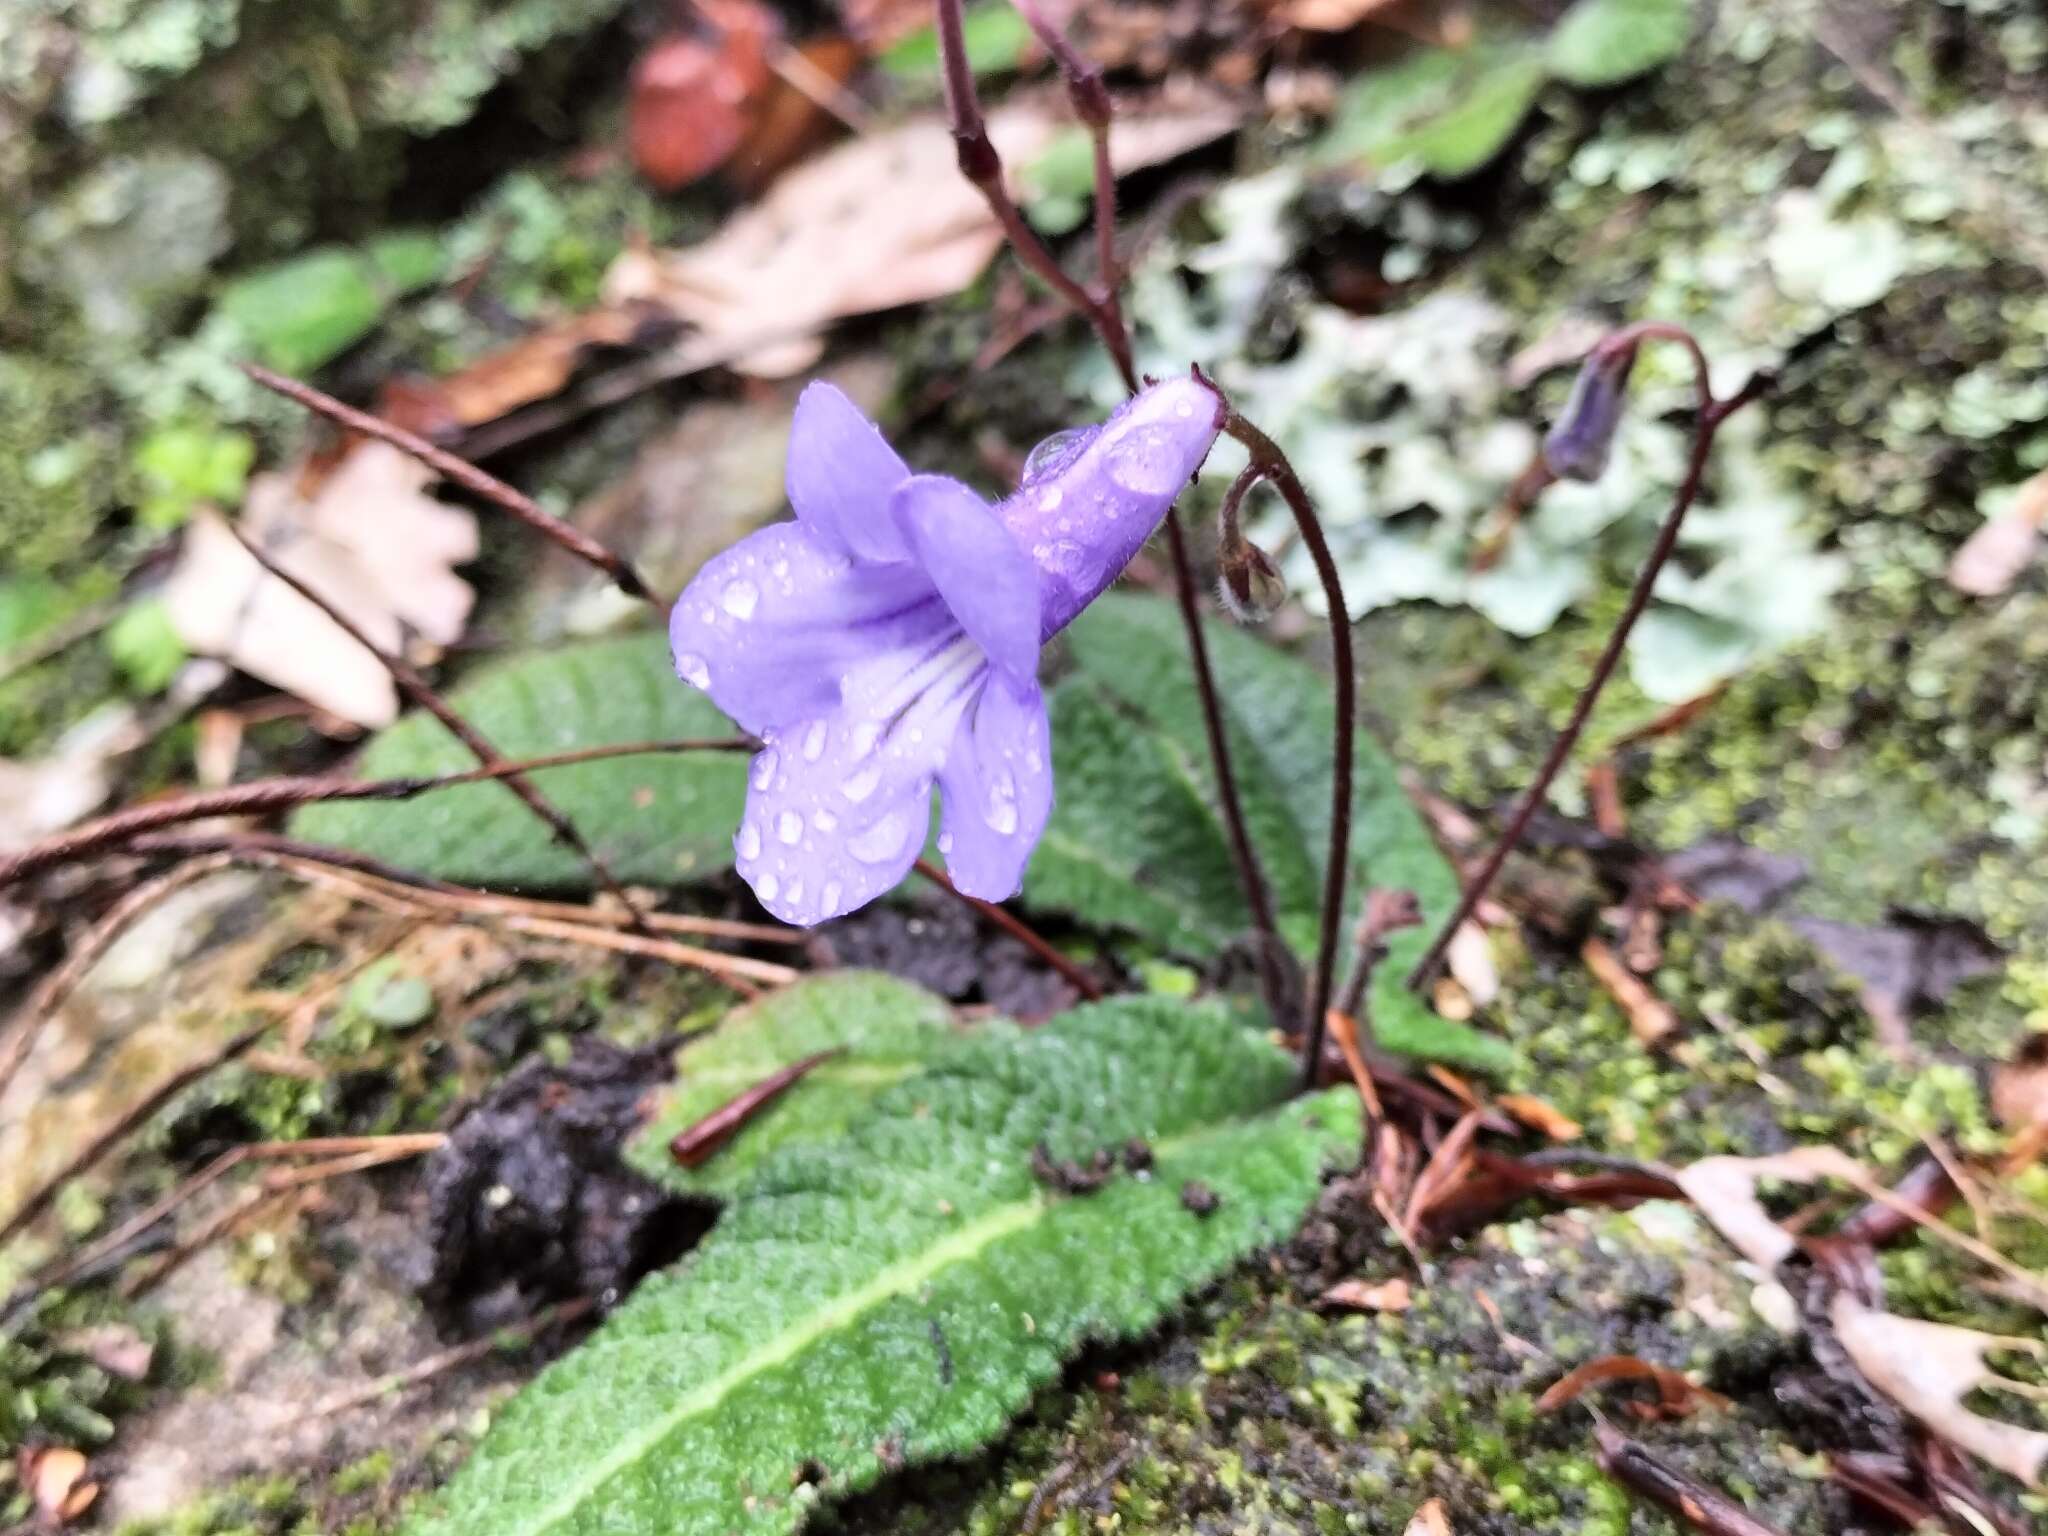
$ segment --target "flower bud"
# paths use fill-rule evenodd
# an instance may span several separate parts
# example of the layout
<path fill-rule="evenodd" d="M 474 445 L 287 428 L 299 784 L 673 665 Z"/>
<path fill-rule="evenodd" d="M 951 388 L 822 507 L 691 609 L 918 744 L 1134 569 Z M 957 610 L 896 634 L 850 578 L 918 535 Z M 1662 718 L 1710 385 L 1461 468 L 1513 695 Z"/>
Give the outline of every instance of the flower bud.
<path fill-rule="evenodd" d="M 1238 533 L 1234 538 L 1226 538 L 1220 557 L 1219 597 L 1231 616 L 1240 623 L 1261 623 L 1272 617 L 1287 597 L 1287 586 L 1271 556 Z"/>
<path fill-rule="evenodd" d="M 1584 361 L 1562 413 L 1544 439 L 1541 454 L 1551 473 L 1559 478 L 1588 482 L 1598 481 L 1606 468 L 1626 398 L 1626 386 L 1636 358 L 1637 347 L 1630 345 L 1614 349 L 1598 347 Z"/>

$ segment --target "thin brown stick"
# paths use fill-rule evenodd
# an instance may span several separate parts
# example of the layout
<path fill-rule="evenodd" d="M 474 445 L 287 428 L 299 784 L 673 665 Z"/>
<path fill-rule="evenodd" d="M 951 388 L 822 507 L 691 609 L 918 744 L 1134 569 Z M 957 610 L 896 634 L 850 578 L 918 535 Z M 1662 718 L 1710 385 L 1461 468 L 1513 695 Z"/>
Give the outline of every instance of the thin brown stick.
<path fill-rule="evenodd" d="M 1316 962 L 1303 1059 L 1303 1087 L 1312 1088 L 1317 1079 L 1333 991 L 1350 858 L 1350 833 L 1356 730 L 1356 689 L 1351 628 L 1340 576 L 1312 503 L 1287 457 L 1270 437 L 1232 409 L 1227 412 L 1223 430 L 1247 446 L 1252 467 L 1280 492 L 1311 555 L 1323 589 L 1331 638 L 1335 724 L 1329 839 Z"/>
<path fill-rule="evenodd" d="M 1106 325 L 1127 336 L 1120 298 L 1122 271 L 1116 253 L 1117 197 L 1109 140 L 1112 106 L 1100 69 L 1076 49 L 1061 30 L 1045 16 L 1036 0 L 1014 0 L 1015 8 L 1057 64 L 1064 79 L 1075 115 L 1087 128 L 1092 139 L 1095 237 L 1097 250 L 1099 301 Z"/>
<path fill-rule="evenodd" d="M 324 1400 L 309 1408 L 301 1421 L 334 1415 L 372 1402 L 483 1357 L 508 1344 L 526 1342 L 548 1327 L 573 1321 L 589 1313 L 595 1303 L 589 1298 L 575 1298 L 546 1308 L 525 1321 L 438 1352 L 410 1366 Z"/>
<path fill-rule="evenodd" d="M 952 895 L 1021 944 L 1064 979 L 1087 1001 L 1099 1000 L 1104 994 L 1100 983 L 1083 968 L 1052 945 L 1028 925 L 1001 906 L 961 892 L 941 869 L 920 858 L 914 865 L 915 872 L 942 890 Z"/>
<path fill-rule="evenodd" d="M 690 1170 L 700 1166 L 727 1145 L 748 1123 L 818 1067 L 844 1053 L 847 1047 L 839 1046 L 809 1054 L 765 1076 L 674 1135 L 669 1142 L 669 1154 L 679 1166 Z"/>
<path fill-rule="evenodd" d="M 339 608 L 295 575 L 284 569 L 259 545 L 230 524 L 230 532 L 258 564 L 320 610 L 383 665 L 403 692 L 442 725 L 485 766 L 503 766 L 508 760 L 481 732 L 454 710 L 410 663 L 396 653 L 384 651 Z M 569 819 L 544 796 L 523 772 L 504 773 L 500 779 L 554 835 L 555 839 L 583 859 L 599 882 L 634 918 L 635 926 L 647 931 L 645 913 L 610 869 L 606 861 L 587 842 Z"/>
<path fill-rule="evenodd" d="M 1465 886 L 1460 899 L 1406 979 L 1408 987 L 1418 991 L 1433 981 L 1455 933 L 1472 914 L 1523 835 L 1586 726 L 1599 697 L 1616 668 L 1634 626 L 1648 606 L 1656 580 L 1674 550 L 1685 517 L 1699 493 L 1711 447 L 1721 424 L 1733 413 L 1762 394 L 1770 382 L 1767 375 L 1755 375 L 1725 401 L 1712 396 L 1707 360 L 1694 337 L 1677 327 L 1651 321 L 1622 331 L 1602 346 L 1616 347 L 1644 340 L 1674 340 L 1687 347 L 1694 360 L 1699 405 L 1691 454 L 1682 480 L 1650 552 L 1637 575 L 1626 604 L 1567 720 L 1512 812 L 1505 829 L 1478 873 Z"/>
<path fill-rule="evenodd" d="M 728 955 L 656 937 L 544 918 L 512 914 L 499 919 L 508 929 L 537 936 L 563 939 L 598 948 L 664 960 L 708 972 L 735 989 L 751 995 L 766 987 L 779 987 L 794 981 L 800 973 L 789 967 L 741 956 Z"/>
<path fill-rule="evenodd" d="M 253 381 L 359 434 L 387 442 L 438 472 L 442 476 L 503 510 L 576 557 L 602 571 L 626 594 L 660 607 L 660 601 L 625 559 L 551 514 L 521 492 L 423 438 L 372 415 L 346 405 L 319 390 L 254 363 L 244 362 L 239 366 Z"/>
<path fill-rule="evenodd" d="M 172 893 L 231 862 L 227 857 L 218 854 L 189 862 L 127 892 L 75 943 L 62 963 L 45 976 L 9 1022 L 5 1039 L 0 1041 L 0 1095 L 4 1093 L 51 1016 L 77 984 L 135 918 Z"/>
<path fill-rule="evenodd" d="M 274 1026 L 275 1020 L 265 1019 L 236 1033 L 200 1060 L 188 1064 L 167 1075 L 132 1106 L 84 1144 L 57 1172 L 46 1179 L 0 1226 L 0 1246 L 3 1246 L 45 1211 L 65 1185 L 87 1171 L 186 1089 L 244 1053 Z"/>
<path fill-rule="evenodd" d="M 439 790 L 508 778 L 524 773 L 622 757 L 698 750 L 749 751 L 757 745 L 748 737 L 686 739 L 597 746 L 518 760 L 506 760 L 451 774 L 368 780 L 339 776 L 287 776 L 255 781 L 214 791 L 160 799 L 87 822 L 0 859 L 0 889 L 52 867 L 96 854 L 142 833 L 185 822 L 221 816 L 261 815 L 315 803 L 348 800 L 406 800 Z"/>
<path fill-rule="evenodd" d="M 1595 1433 L 1599 1464 L 1610 1478 L 1705 1536 L 1784 1536 L 1778 1529 L 1758 1520 L 1733 1499 L 1659 1460 L 1649 1449 L 1596 1416 Z"/>

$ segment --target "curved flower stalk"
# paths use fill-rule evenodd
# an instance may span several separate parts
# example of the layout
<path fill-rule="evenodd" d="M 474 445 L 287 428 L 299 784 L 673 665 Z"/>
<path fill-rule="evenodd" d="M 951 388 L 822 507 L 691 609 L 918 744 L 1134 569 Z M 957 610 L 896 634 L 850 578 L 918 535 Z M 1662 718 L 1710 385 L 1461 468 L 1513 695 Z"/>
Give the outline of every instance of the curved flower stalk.
<path fill-rule="evenodd" d="M 1225 418 L 1224 404 L 1207 382 L 1193 375 L 1149 385 L 1101 425 L 1055 436 L 1032 453 L 1017 492 L 992 506 L 958 480 L 913 473 L 847 397 L 827 384 L 811 384 L 797 405 L 785 479 L 797 520 L 760 530 L 709 562 L 677 601 L 669 626 L 677 671 L 765 744 L 752 763 L 747 810 L 734 839 L 738 868 L 767 909 L 787 922 L 810 926 L 862 906 L 900 882 L 923 849 L 935 781 L 943 799 L 938 847 L 959 890 L 989 901 L 1013 896 L 1053 805 L 1049 728 L 1036 673 L 1040 648 L 1116 579 L 1203 462 Z"/>

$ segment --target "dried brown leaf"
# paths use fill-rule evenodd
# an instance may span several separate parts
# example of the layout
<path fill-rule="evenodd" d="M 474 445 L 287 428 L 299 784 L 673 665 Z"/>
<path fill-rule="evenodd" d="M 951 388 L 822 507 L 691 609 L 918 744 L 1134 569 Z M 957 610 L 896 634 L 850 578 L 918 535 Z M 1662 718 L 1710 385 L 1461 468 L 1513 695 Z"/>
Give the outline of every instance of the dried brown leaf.
<path fill-rule="evenodd" d="M 658 39 L 636 61 L 629 86 L 627 137 L 634 164 L 646 180 L 663 191 L 674 191 L 716 170 L 738 149 L 748 130 L 748 102 L 770 81 L 769 51 L 780 42 L 781 24 L 775 13 L 755 0 L 698 0 L 694 10 L 708 24 L 692 34 L 675 34 Z"/>
<path fill-rule="evenodd" d="M 807 367 L 821 351 L 815 333 L 837 319 L 945 297 L 973 282 L 1001 247 L 1002 234 L 977 190 L 958 174 L 954 141 L 945 120 L 925 117 L 845 143 L 796 167 L 707 242 L 668 254 L 630 251 L 615 263 L 605 285 L 610 303 L 649 299 L 716 339 L 740 343 L 761 339 L 735 366 L 759 376 L 783 377 Z M 1162 162 L 1232 131 L 1239 117 L 1235 107 L 1204 95 L 1184 104 L 1119 117 L 1111 141 L 1116 167 L 1127 171 Z M 1001 108 L 990 116 L 989 131 L 1013 175 L 1050 145 L 1067 120 L 1051 103 L 1025 102 Z"/>
<path fill-rule="evenodd" d="M 1412 1286 L 1406 1278 L 1397 1276 L 1383 1281 L 1369 1283 L 1356 1278 L 1343 1281 L 1324 1292 L 1320 1299 L 1321 1305 L 1349 1310 L 1371 1312 L 1405 1312 L 1412 1304 Z"/>
<path fill-rule="evenodd" d="M 97 1496 L 98 1485 L 85 1480 L 88 1463 L 84 1454 L 70 1447 L 52 1446 L 27 1451 L 24 1456 L 23 1481 L 41 1518 L 50 1525 L 65 1523 L 84 1513 Z"/>
<path fill-rule="evenodd" d="M 389 444 L 368 441 L 352 447 L 311 496 L 302 495 L 293 476 L 271 472 L 252 480 L 240 523 L 243 534 L 350 618 L 384 651 L 401 651 L 410 634 L 443 646 L 461 636 L 475 593 L 452 569 L 476 557 L 479 539 L 474 517 L 424 493 L 434 474 Z M 387 724 L 397 715 L 397 692 L 384 666 L 313 604 L 261 569 L 217 513 L 202 511 L 193 519 L 164 595 L 174 627 L 191 651 L 215 656 L 336 716 L 367 727 Z"/>
<path fill-rule="evenodd" d="M 1546 1101 L 1533 1095 L 1510 1093 L 1496 1096 L 1495 1103 L 1522 1125 L 1556 1142 L 1569 1142 L 1579 1139 L 1583 1133 L 1582 1126 Z"/>
<path fill-rule="evenodd" d="M 1832 1147 L 1811 1147 L 1769 1157 L 1751 1158 L 1728 1156 L 1705 1158 L 1677 1171 L 1675 1178 L 1682 1191 L 1732 1246 L 1766 1272 L 1771 1271 L 1797 1248 L 1797 1239 L 1766 1210 L 1758 1196 L 1758 1184 L 1767 1178 L 1803 1185 L 1824 1177 L 1842 1177 L 1845 1170 L 1861 1179 L 1861 1170 L 1844 1154 Z"/>
<path fill-rule="evenodd" d="M 1417 1508 L 1404 1530 L 1404 1536 L 1455 1536 L 1442 1498 L 1432 1498 Z"/>
<path fill-rule="evenodd" d="M 404 375 L 387 382 L 378 396 L 377 414 L 384 419 L 433 440 L 496 420 L 520 408 L 559 393 L 595 348 L 635 346 L 650 329 L 673 326 L 642 305 L 619 308 L 604 308 L 548 326 L 443 378 Z"/>
<path fill-rule="evenodd" d="M 1902 1317 L 1869 1307 L 1845 1289 L 1832 1299 L 1828 1314 L 1836 1337 L 1860 1372 L 1879 1390 L 1929 1429 L 1966 1452 L 2036 1488 L 2048 1466 L 2048 1433 L 1980 1415 L 1964 1407 L 1963 1400 L 1976 1389 L 2001 1390 L 2031 1396 L 2042 1393 L 1992 1371 L 1984 1357 L 1993 1350 L 2019 1350 L 2041 1357 L 2048 1349 L 2039 1339 L 1999 1337 L 1964 1328 Z"/>
<path fill-rule="evenodd" d="M 1728 1399 L 1696 1384 L 1679 1371 L 1630 1355 L 1608 1355 L 1584 1362 L 1547 1389 L 1535 1404 L 1539 1413 L 1551 1413 L 1577 1399 L 1592 1387 L 1616 1381 L 1647 1381 L 1655 1387 L 1659 1398 L 1653 1414 L 1663 1417 L 1682 1417 L 1702 1407 L 1724 1410 L 1731 1406 Z"/>

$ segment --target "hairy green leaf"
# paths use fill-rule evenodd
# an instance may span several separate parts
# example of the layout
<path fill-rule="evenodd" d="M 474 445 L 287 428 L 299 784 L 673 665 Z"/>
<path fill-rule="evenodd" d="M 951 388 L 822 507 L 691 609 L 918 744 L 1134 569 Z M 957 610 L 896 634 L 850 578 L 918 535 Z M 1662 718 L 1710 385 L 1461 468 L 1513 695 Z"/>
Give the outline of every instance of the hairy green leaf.
<path fill-rule="evenodd" d="M 1690 35 L 1692 22 L 1690 0 L 1579 0 L 1550 34 L 1547 47 L 1549 69 L 1555 76 L 1580 87 L 1597 87 L 1616 84 L 1652 70 L 1681 53 Z"/>
<path fill-rule="evenodd" d="M 1341 1091 L 1284 1103 L 1289 1060 L 1219 1007 L 1127 998 L 1071 1012 L 1042 1029 L 990 1039 L 880 1096 L 871 1113 L 836 1137 L 789 1147 L 771 1159 L 689 1262 L 648 1282 L 592 1339 L 546 1371 L 506 1408 L 453 1484 L 410 1529 L 414 1536 L 720 1536 L 793 1531 L 817 1499 L 867 1488 L 889 1467 L 964 1453 L 989 1441 L 1085 1340 L 1130 1337 L 1150 1327 L 1189 1289 L 1294 1230 L 1328 1168 L 1354 1159 L 1360 1129 L 1355 1096 Z M 1120 1174 L 1095 1195 L 1064 1197 L 1033 1179 L 1033 1145 L 1070 1159 L 1146 1137 L 1156 1159 L 1149 1175 Z M 1189 1184 L 1205 1185 L 1214 1202 L 1183 1197 Z"/>
<path fill-rule="evenodd" d="M 910 983 L 878 973 L 843 970 L 806 978 L 728 1014 L 711 1033 L 687 1042 L 677 1054 L 677 1083 L 663 1098 L 650 1122 L 628 1147 L 627 1159 L 645 1175 L 682 1193 L 728 1198 L 744 1188 L 767 1158 L 794 1141 L 834 1138 L 865 1111 L 878 1094 L 917 1074 L 963 1043 L 945 1001 Z M 827 1049 L 844 1053 L 817 1066 L 755 1118 L 722 1150 L 695 1169 L 681 1168 L 667 1150 L 671 1139 L 781 1069 Z"/>
<path fill-rule="evenodd" d="M 491 669 L 450 696 L 453 706 L 507 756 L 528 756 L 596 745 L 732 735 L 735 728 L 703 695 L 675 681 L 662 634 L 651 632 L 533 652 Z M 531 777 L 623 879 L 669 884 L 728 868 L 745 794 L 745 758 L 728 752 L 696 752 L 625 757 L 538 771 Z M 352 848 L 422 872 L 454 880 L 546 888 L 587 887 L 590 873 L 578 855 L 554 842 L 546 828 L 501 784 L 477 784 L 397 802 L 341 802 L 304 808 L 291 821 L 291 835 Z M 416 712 L 378 736 L 362 756 L 360 772 L 370 778 L 438 774 L 473 767 L 475 759 L 436 722 Z"/>
<path fill-rule="evenodd" d="M 1213 788 L 1199 699 L 1188 669 L 1181 620 L 1172 604 L 1114 592 L 1097 601 L 1067 632 L 1077 671 L 1054 692 L 1057 809 L 1026 879 L 1026 900 L 1136 931 L 1170 947 L 1206 957 L 1247 932 L 1247 922 Z M 1209 628 L 1209 647 L 1228 723 L 1234 769 L 1284 937 L 1306 960 L 1316 943 L 1324 855 L 1329 838 L 1330 748 L 1335 722 L 1328 677 L 1243 631 L 1216 625 Z M 1370 884 L 1414 891 L 1428 920 L 1441 918 L 1457 900 L 1456 878 L 1399 783 L 1395 765 L 1363 730 L 1355 743 L 1349 903 L 1355 911 Z M 1400 983 L 1426 941 L 1425 929 L 1395 934 L 1372 988 L 1373 1023 L 1381 1042 L 1398 1051 L 1497 1069 L 1509 1059 L 1502 1042 L 1440 1018 Z"/>

